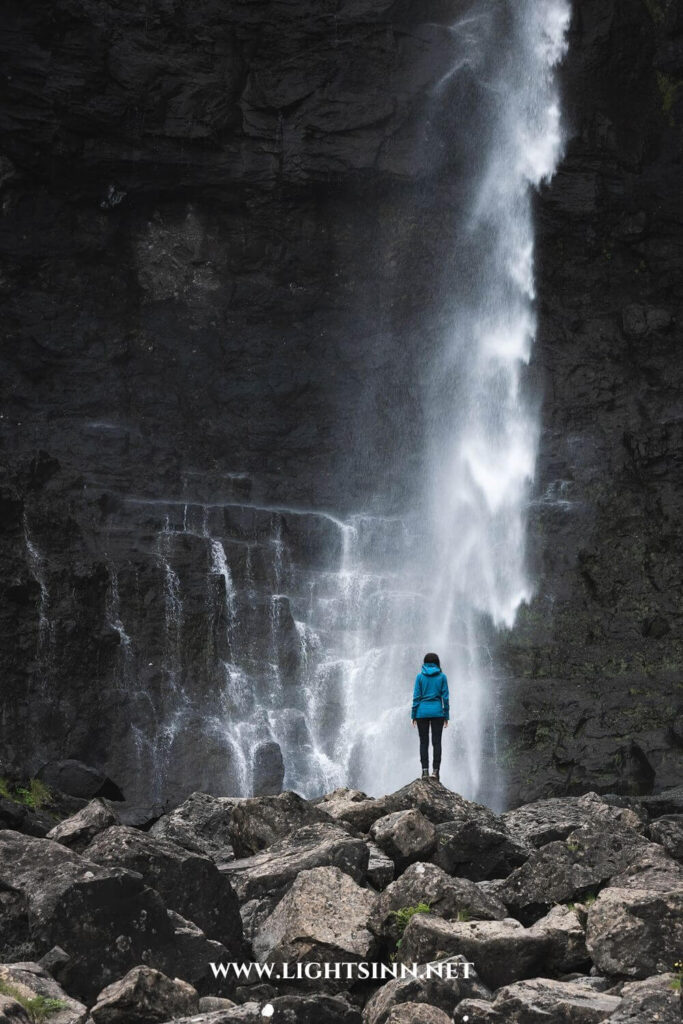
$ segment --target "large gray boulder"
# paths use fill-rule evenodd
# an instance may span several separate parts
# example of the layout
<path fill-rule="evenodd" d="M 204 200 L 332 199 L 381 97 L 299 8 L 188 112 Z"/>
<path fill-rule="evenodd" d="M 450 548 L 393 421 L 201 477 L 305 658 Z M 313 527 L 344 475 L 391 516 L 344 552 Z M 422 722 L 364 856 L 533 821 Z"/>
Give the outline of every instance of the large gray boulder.
<path fill-rule="evenodd" d="M 207 936 L 222 943 L 236 954 L 242 949 L 242 926 L 237 899 L 228 879 L 209 858 L 193 853 L 171 842 L 125 826 L 114 826 L 99 834 L 83 853 L 85 857 L 103 866 L 120 867 L 139 873 L 147 884 L 159 892 L 167 906 L 197 924 Z"/>
<path fill-rule="evenodd" d="M 416 914 L 410 920 L 404 931 L 398 958 L 404 963 L 423 963 L 447 955 L 462 954 L 475 965 L 475 969 L 484 984 L 494 989 L 517 980 L 534 976 L 542 965 L 548 948 L 547 936 L 532 933 L 515 920 L 490 921 L 451 922 L 426 914 Z"/>
<path fill-rule="evenodd" d="M 321 811 L 329 816 L 334 820 L 346 822 L 353 828 L 361 832 L 367 833 L 377 819 L 387 814 L 387 797 L 373 799 L 360 791 L 344 788 L 340 788 L 325 795 L 316 805 Z"/>
<path fill-rule="evenodd" d="M 451 1024 L 452 1018 L 441 1009 L 427 1004 L 410 1002 L 397 1005 L 392 1008 L 386 1020 L 386 1024 Z"/>
<path fill-rule="evenodd" d="M 82 852 L 97 835 L 109 827 L 120 824 L 117 813 L 109 802 L 101 798 L 95 798 L 75 814 L 63 820 L 48 832 L 47 838 L 55 841 L 77 852 Z"/>
<path fill-rule="evenodd" d="M 608 1019 L 620 1005 L 620 997 L 598 992 L 590 986 L 574 982 L 566 982 L 542 978 L 536 978 L 512 984 L 503 988 L 497 993 L 490 1010 L 490 1015 L 470 1013 L 467 1004 L 463 1003 L 458 1007 L 453 1019 L 459 1024 L 468 1018 L 473 1022 L 478 1020 L 492 1024 L 499 1021 L 508 1024 L 597 1024 Z"/>
<path fill-rule="evenodd" d="M 150 829 L 150 834 L 159 838 L 167 839 L 192 852 L 207 856 L 221 864 L 233 859 L 229 827 L 233 809 L 244 801 L 240 798 L 217 797 L 197 792 L 192 794 L 180 805 L 157 820 Z"/>
<path fill-rule="evenodd" d="M 467 879 L 452 878 L 433 864 L 418 862 L 408 867 L 403 874 L 380 894 L 373 922 L 373 929 L 386 940 L 395 944 L 402 934 L 402 928 L 396 916 L 396 911 L 424 903 L 429 906 L 431 914 L 447 920 L 456 920 L 460 917 L 487 920 L 501 920 L 508 915 L 504 904 L 483 892 L 475 883 Z"/>
<path fill-rule="evenodd" d="M 671 892 L 618 888 L 609 887 L 603 890 L 588 911 L 586 933 L 587 947 L 595 965 L 604 973 L 638 979 L 669 970 L 680 955 L 683 944 L 683 887 Z"/>
<path fill-rule="evenodd" d="M 675 991 L 673 987 L 675 976 L 671 973 L 656 975 L 644 980 L 625 984 L 621 991 L 621 1004 L 614 1014 L 609 1018 L 610 1024 L 680 1024 L 683 1014 L 683 1008 L 680 991 Z"/>
<path fill-rule="evenodd" d="M 247 799 L 234 806 L 230 817 L 229 834 L 236 858 L 242 858 L 251 856 L 268 847 L 277 840 L 290 834 L 303 826 L 329 820 L 328 816 L 316 807 L 292 791 L 287 791 L 276 796 L 264 796 Z"/>
<path fill-rule="evenodd" d="M 612 805 L 592 791 L 579 797 L 564 797 L 539 800 L 504 813 L 502 819 L 509 833 L 527 846 L 539 848 L 555 841 L 562 841 L 579 828 L 594 826 L 610 831 L 616 827 L 629 827 L 639 831 L 643 828 L 643 817 L 631 808 Z"/>
<path fill-rule="evenodd" d="M 358 962 L 372 960 L 377 941 L 369 926 L 378 897 L 370 890 L 361 887 L 336 867 L 320 867 L 300 873 L 287 893 L 260 927 L 254 939 L 254 953 L 263 962 L 287 964 L 304 963 Z M 348 988 L 348 981 L 343 979 L 325 987 Z M 322 981 L 314 977 L 313 984 L 320 986 Z"/>
<path fill-rule="evenodd" d="M 585 931 L 577 909 L 559 904 L 551 908 L 547 914 L 532 925 L 528 932 L 548 940 L 544 963 L 545 968 L 554 974 L 567 974 L 580 969 L 588 969 L 590 959 L 586 945 Z"/>
<path fill-rule="evenodd" d="M 412 863 L 427 860 L 434 851 L 437 840 L 435 826 L 419 810 L 413 809 L 394 812 L 376 821 L 370 830 L 370 834 L 375 843 L 392 859 L 399 873 Z"/>
<path fill-rule="evenodd" d="M 367 872 L 367 882 L 376 890 L 382 890 L 391 883 L 394 877 L 395 867 L 393 860 L 373 842 L 368 840 L 367 845 L 369 852 L 369 858 Z"/>
<path fill-rule="evenodd" d="M 197 925 L 169 909 L 168 916 L 173 928 L 175 957 L 173 962 L 175 971 L 186 981 L 196 988 L 201 995 L 232 992 L 236 979 L 217 982 L 210 968 L 211 962 L 218 963 L 229 961 L 235 954 L 218 941 L 209 939 Z"/>
<path fill-rule="evenodd" d="M 159 893 L 145 886 L 141 876 L 91 862 L 53 841 L 28 837 L 16 832 L 0 831 L 0 889 L 8 898 L 0 901 L 0 931 L 4 940 L 9 930 L 15 940 L 21 936 L 24 947 L 38 957 L 59 945 L 67 955 L 55 976 L 68 992 L 85 1001 L 91 1000 L 101 988 L 143 961 L 171 973 L 176 973 L 173 928 Z"/>
<path fill-rule="evenodd" d="M 95 1024 L 157 1024 L 168 1019 L 191 1015 L 199 1010 L 199 998 L 195 989 L 183 980 L 169 978 L 161 972 L 145 966 L 138 966 L 99 993 L 97 1000 L 90 1012 Z"/>
<path fill-rule="evenodd" d="M 394 1008 L 406 1004 L 424 1004 L 435 1007 L 450 1015 L 461 1000 L 468 998 L 490 998 L 490 993 L 479 981 L 476 971 L 466 965 L 464 956 L 443 957 L 436 962 L 421 964 L 416 976 L 411 973 L 393 978 L 385 982 L 369 1000 L 363 1011 L 363 1024 L 386 1024 Z"/>
<path fill-rule="evenodd" d="M 650 825 L 649 832 L 650 838 L 656 843 L 661 844 L 670 856 L 679 860 L 683 860 L 683 814 L 661 816 Z"/>
<path fill-rule="evenodd" d="M 48 786 L 70 796 L 89 800 L 97 796 L 118 800 L 125 799 L 119 787 L 100 770 L 77 760 L 71 759 L 66 759 L 59 761 L 52 761 L 42 766 L 38 773 L 38 778 Z"/>
<path fill-rule="evenodd" d="M 469 801 L 456 792 L 452 791 L 436 780 L 419 778 L 384 798 L 386 807 L 385 814 L 401 810 L 416 809 L 436 825 L 446 822 L 457 821 L 478 821 L 481 825 L 494 829 L 504 828 L 502 819 L 488 808 L 475 802 Z"/>
<path fill-rule="evenodd" d="M 455 1009 L 452 1020 L 458 1024 L 503 1024 L 508 1020 L 494 1010 L 492 1003 L 486 1000 L 476 999 L 464 999 Z"/>
<path fill-rule="evenodd" d="M 475 881 L 506 877 L 517 867 L 525 862 L 529 855 L 529 848 L 510 836 L 502 826 L 493 827 L 478 818 L 444 822 L 437 825 L 437 845 L 431 861 L 448 873 Z"/>
<path fill-rule="evenodd" d="M 252 761 L 252 791 L 254 796 L 275 795 L 281 793 L 285 772 L 285 766 L 281 748 L 277 742 L 271 740 L 259 744 L 253 752 Z"/>
<path fill-rule="evenodd" d="M 15 995 L 25 1001 L 39 999 L 57 1001 L 60 1005 L 49 1014 L 49 1024 L 84 1024 L 88 1014 L 86 1006 L 68 995 L 43 966 L 35 962 L 23 962 L 12 964 L 0 964 L 0 984 L 10 988 Z"/>
<path fill-rule="evenodd" d="M 240 859 L 225 865 L 224 872 L 231 881 L 241 905 L 251 900 L 282 895 L 301 871 L 318 867 L 335 866 L 359 883 L 365 882 L 369 855 L 368 847 L 362 839 L 349 834 L 347 829 L 332 822 L 322 822 L 317 824 L 306 826 L 279 840 L 266 850 L 252 857 Z"/>
<path fill-rule="evenodd" d="M 643 837 L 629 829 L 602 831 L 580 829 L 571 833 L 565 841 L 552 842 L 533 852 L 528 861 L 512 872 L 508 878 L 492 885 L 488 891 L 504 902 L 514 916 L 527 923 L 543 916 L 552 905 L 576 900 L 603 885 L 613 876 L 625 869 L 642 855 L 649 845 Z"/>

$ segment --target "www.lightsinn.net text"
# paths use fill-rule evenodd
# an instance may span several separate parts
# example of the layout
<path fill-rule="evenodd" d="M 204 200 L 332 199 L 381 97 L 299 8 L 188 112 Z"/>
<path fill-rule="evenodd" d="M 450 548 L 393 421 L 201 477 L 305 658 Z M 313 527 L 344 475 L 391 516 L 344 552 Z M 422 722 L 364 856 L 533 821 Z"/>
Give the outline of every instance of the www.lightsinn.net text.
<path fill-rule="evenodd" d="M 449 960 L 427 964 L 416 964 L 365 962 L 311 962 L 280 963 L 238 962 L 210 963 L 214 978 L 227 980 L 230 976 L 242 980 L 310 980 L 347 980 L 351 981 L 382 980 L 407 977 L 420 978 L 437 977 L 448 980 L 469 978 L 474 962 Z"/>

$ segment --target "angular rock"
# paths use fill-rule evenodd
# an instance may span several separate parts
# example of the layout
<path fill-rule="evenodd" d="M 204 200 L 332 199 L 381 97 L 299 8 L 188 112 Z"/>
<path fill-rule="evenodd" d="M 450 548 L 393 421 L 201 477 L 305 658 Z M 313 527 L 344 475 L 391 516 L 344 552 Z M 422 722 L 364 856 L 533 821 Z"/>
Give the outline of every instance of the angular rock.
<path fill-rule="evenodd" d="M 49 1024 L 84 1024 L 88 1014 L 84 1004 L 70 997 L 41 964 L 33 962 L 10 964 L 0 964 L 0 982 L 11 987 L 19 997 L 30 1000 L 38 997 L 58 1001 L 61 1005 L 49 1013 Z"/>
<path fill-rule="evenodd" d="M 284 779 L 285 767 L 281 749 L 278 743 L 274 741 L 269 741 L 259 745 L 254 752 L 253 757 L 252 780 L 252 791 L 254 796 L 275 795 L 281 792 Z"/>
<path fill-rule="evenodd" d="M 613 1015 L 609 1018 L 610 1024 L 664 1024 L 680 1024 L 683 1013 L 680 991 L 674 991 L 673 986 L 675 975 L 671 973 L 655 975 L 643 981 L 626 983 L 621 990 L 621 1004 Z"/>
<path fill-rule="evenodd" d="M 33 1024 L 32 1019 L 22 1005 L 12 997 L 0 994 L 0 1024 Z"/>
<path fill-rule="evenodd" d="M 386 1024 L 451 1024 L 452 1018 L 439 1008 L 423 1003 L 410 1002 L 397 1005 L 393 1007 L 386 1020 Z"/>
<path fill-rule="evenodd" d="M 244 800 L 233 807 L 229 827 L 229 835 L 236 858 L 248 857 L 272 845 L 272 843 L 306 825 L 327 821 L 327 815 L 294 792 L 288 791 L 275 796 L 262 796 Z"/>
<path fill-rule="evenodd" d="M 433 779 L 425 780 L 420 778 L 403 787 L 385 798 L 386 813 L 412 809 L 418 810 L 435 825 L 453 821 L 477 821 L 482 825 L 493 829 L 502 828 L 502 820 L 485 806 L 469 801 Z"/>
<path fill-rule="evenodd" d="M 146 966 L 138 966 L 129 971 L 124 977 L 105 988 L 97 997 L 97 1001 L 90 1012 L 95 1024 L 157 1024 L 168 1019 L 196 1013 L 199 1008 L 199 998 L 195 989 L 187 983 L 178 979 L 171 979 L 162 973 Z"/>
<path fill-rule="evenodd" d="M 175 970 L 202 995 L 221 993 L 231 993 L 235 984 L 235 978 L 216 980 L 210 967 L 211 962 L 217 963 L 229 961 L 235 952 L 229 952 L 224 945 L 214 940 L 209 939 L 197 925 L 169 909 L 168 916 L 174 930 Z"/>
<path fill-rule="evenodd" d="M 370 798 L 360 791 L 340 788 L 324 796 L 315 806 L 335 820 L 344 821 L 360 832 L 367 833 L 377 819 L 387 814 L 387 797 Z"/>
<path fill-rule="evenodd" d="M 621 1001 L 619 997 L 598 992 L 586 985 L 540 978 L 536 978 L 504 987 L 496 995 L 492 1008 L 499 1016 L 490 1018 L 518 1024 L 596 1024 L 606 1020 L 619 1006 Z M 457 1015 L 455 1020 L 463 1020 Z"/>
<path fill-rule="evenodd" d="M 11 829 L 41 838 L 46 836 L 52 827 L 46 814 L 37 813 L 13 800 L 0 796 L 0 829 Z"/>
<path fill-rule="evenodd" d="M 503 1024 L 506 1019 L 494 1010 L 492 1005 L 489 1001 L 476 999 L 466 999 L 459 1003 L 454 1012 L 452 1020 L 457 1024 L 465 1023 L 463 1024 Z"/>
<path fill-rule="evenodd" d="M 683 785 L 679 785 L 655 794 L 641 797 L 640 801 L 648 813 L 651 819 L 656 819 L 665 815 L 672 815 L 683 814 Z"/>
<path fill-rule="evenodd" d="M 224 866 L 224 872 L 232 883 L 241 904 L 268 896 L 281 895 L 301 871 L 324 866 L 336 866 L 360 884 L 365 881 L 369 854 L 368 847 L 362 839 L 350 835 L 346 829 L 332 823 L 322 823 L 306 826 L 279 840 L 266 850 L 249 858 L 239 859 Z"/>
<path fill-rule="evenodd" d="M 661 816 L 651 824 L 649 831 L 650 838 L 655 842 L 663 846 L 669 855 L 679 860 L 683 860 L 683 814 Z"/>
<path fill-rule="evenodd" d="M 466 957 L 461 956 L 442 958 L 438 962 L 422 964 L 417 977 L 410 974 L 393 978 L 382 985 L 366 1004 L 363 1013 L 364 1024 L 386 1024 L 394 1007 L 408 1003 L 428 1004 L 450 1014 L 462 999 L 473 998 L 487 998 L 491 995 L 479 981 L 476 971 L 465 966 Z M 469 971 L 469 977 L 464 976 Z M 448 976 L 449 969 L 452 976 Z"/>
<path fill-rule="evenodd" d="M 223 943 L 229 950 L 240 951 L 242 942 L 242 927 L 237 899 L 228 879 L 210 859 L 188 851 L 174 843 L 125 826 L 114 826 L 99 834 L 84 852 L 84 856 L 103 866 L 116 866 L 138 872 L 148 884 L 159 892 L 167 905 L 198 925 L 208 937 Z"/>
<path fill-rule="evenodd" d="M 533 852 L 527 862 L 512 872 L 508 878 L 491 886 L 489 892 L 502 900 L 515 916 L 527 924 L 542 916 L 553 904 L 574 901 L 603 884 L 638 858 L 650 844 L 633 830 L 621 829 L 611 832 L 580 829 L 571 833 L 567 840 L 552 842 Z"/>
<path fill-rule="evenodd" d="M 252 899 L 242 905 L 240 909 L 245 940 L 253 945 L 256 934 L 264 921 L 274 910 L 282 893 L 275 896 L 265 897 L 261 899 Z"/>
<path fill-rule="evenodd" d="M 215 797 L 204 793 L 193 793 L 179 806 L 156 821 L 149 831 L 151 835 L 169 840 L 186 849 L 209 857 L 218 863 L 223 863 L 234 858 L 230 838 L 230 821 L 233 809 L 242 802 L 242 798 Z"/>
<path fill-rule="evenodd" d="M 668 970 L 679 957 L 683 944 L 683 888 L 673 892 L 653 891 L 610 887 L 602 890 L 598 898 L 588 909 L 586 935 L 587 947 L 595 965 L 601 972 L 637 979 Z"/>
<path fill-rule="evenodd" d="M 610 878 L 609 883 L 610 887 L 655 890 L 663 892 L 683 889 L 683 865 L 667 854 L 664 848 L 654 843 L 650 843 L 621 871 Z"/>
<path fill-rule="evenodd" d="M 588 793 L 578 797 L 565 797 L 540 800 L 504 813 L 501 818 L 510 834 L 529 847 L 539 848 L 552 842 L 565 840 L 575 829 L 592 825 L 623 826 L 639 830 L 642 826 L 642 819 L 636 812 L 628 808 L 611 805 L 594 793 Z"/>
<path fill-rule="evenodd" d="M 396 943 L 403 930 L 396 917 L 396 911 L 423 903 L 429 904 L 431 914 L 446 920 L 458 920 L 459 916 L 484 920 L 501 920 L 507 916 L 506 907 L 499 901 L 487 896 L 474 882 L 467 879 L 454 879 L 433 864 L 419 862 L 408 867 L 404 873 L 380 894 L 373 922 L 373 929 L 385 939 Z"/>
<path fill-rule="evenodd" d="M 214 996 L 204 996 L 199 999 L 199 1013 L 202 1014 L 232 1009 L 238 1005 L 232 1000 L 226 998 Z"/>
<path fill-rule="evenodd" d="M 448 955 L 461 954 L 474 964 L 474 968 L 484 984 L 494 989 L 517 980 L 534 976 L 543 962 L 548 946 L 547 936 L 532 933 L 517 921 L 508 918 L 502 921 L 449 922 L 430 915 L 416 914 L 410 920 L 403 934 L 399 957 L 403 963 L 423 963 Z"/>
<path fill-rule="evenodd" d="M 418 809 L 399 811 L 389 814 L 375 822 L 370 831 L 370 835 L 376 843 L 394 862 L 398 872 L 404 870 L 409 864 L 428 859 L 435 849 L 437 838 L 435 827 Z"/>
<path fill-rule="evenodd" d="M 393 880 L 395 871 L 395 865 L 391 858 L 386 855 L 374 842 L 368 841 L 369 857 L 367 872 L 367 878 L 368 882 L 376 890 L 381 891 Z"/>
<path fill-rule="evenodd" d="M 94 797 L 99 796 L 114 800 L 123 800 L 124 798 L 118 786 L 101 771 L 80 761 L 69 759 L 59 761 L 54 761 L 44 765 L 38 773 L 38 778 L 48 786 L 68 795 L 89 800 Z"/>
<path fill-rule="evenodd" d="M 83 808 L 74 815 L 62 821 L 48 832 L 47 837 L 77 852 L 82 852 L 95 836 L 112 826 L 119 824 L 118 816 L 109 803 L 99 797 L 92 800 Z"/>
<path fill-rule="evenodd" d="M 557 904 L 545 916 L 533 924 L 529 930 L 531 934 L 537 935 L 547 940 L 547 951 L 545 955 L 544 966 L 554 974 L 566 974 L 587 967 L 590 959 L 586 945 L 585 932 L 577 911 L 572 908 Z"/>
<path fill-rule="evenodd" d="M 507 834 L 504 829 L 490 827 L 477 818 L 443 823 L 436 826 L 437 845 L 431 861 L 450 874 L 476 881 L 505 877 L 526 861 L 529 855 L 529 849 Z"/>
<path fill-rule="evenodd" d="M 18 897 L 26 909 L 24 940 L 38 957 L 58 945 L 69 955 L 56 978 L 67 991 L 85 1000 L 92 999 L 101 988 L 144 960 L 161 969 L 174 965 L 175 951 L 172 926 L 159 893 L 145 886 L 140 876 L 100 866 L 83 858 L 53 841 L 28 837 L 15 832 L 0 832 L 0 886 L 6 887 L 14 901 Z"/>
<path fill-rule="evenodd" d="M 364 889 L 336 867 L 320 867 L 300 873 L 287 893 L 260 927 L 254 939 L 254 951 L 259 960 L 266 962 L 284 963 L 317 962 L 321 963 L 370 961 L 377 942 L 368 925 L 376 908 L 377 896 L 370 890 Z M 341 987 L 348 983 L 341 979 Z"/>

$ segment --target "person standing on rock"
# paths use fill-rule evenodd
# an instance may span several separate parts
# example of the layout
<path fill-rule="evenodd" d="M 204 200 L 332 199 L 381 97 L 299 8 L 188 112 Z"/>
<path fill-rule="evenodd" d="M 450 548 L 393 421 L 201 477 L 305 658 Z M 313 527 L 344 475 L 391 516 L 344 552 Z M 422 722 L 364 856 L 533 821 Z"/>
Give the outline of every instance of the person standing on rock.
<path fill-rule="evenodd" d="M 433 653 L 429 653 L 424 656 L 422 668 L 415 681 L 411 715 L 413 727 L 417 727 L 419 732 L 421 765 L 423 778 L 429 777 L 429 739 L 430 727 L 433 750 L 433 768 L 432 777 L 438 781 L 441 759 L 441 742 L 443 728 L 448 726 L 449 718 L 449 694 L 447 676 L 441 671 L 439 656 Z"/>

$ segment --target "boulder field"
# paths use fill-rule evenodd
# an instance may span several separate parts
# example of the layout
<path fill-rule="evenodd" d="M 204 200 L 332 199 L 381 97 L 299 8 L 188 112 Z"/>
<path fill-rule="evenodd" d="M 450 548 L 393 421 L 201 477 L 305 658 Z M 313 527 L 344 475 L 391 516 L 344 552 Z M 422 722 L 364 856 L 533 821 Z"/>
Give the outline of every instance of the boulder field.
<path fill-rule="evenodd" d="M 681 951 L 683 947 L 683 869 L 680 834 L 683 821 L 683 789 L 671 790 L 656 801 L 594 794 L 537 801 L 499 816 L 430 780 L 419 780 L 379 799 L 343 788 L 310 802 L 293 793 L 236 800 L 196 793 L 178 807 L 137 827 L 122 823 L 114 805 L 97 796 L 45 832 L 46 812 L 5 817 L 0 837 L 0 1024 L 164 1024 L 173 1020 L 203 1024 L 274 1021 L 308 1024 L 442 1024 L 453 1022 L 665 1024 L 681 1021 Z M 260 965 L 239 976 L 229 964 Z"/>

